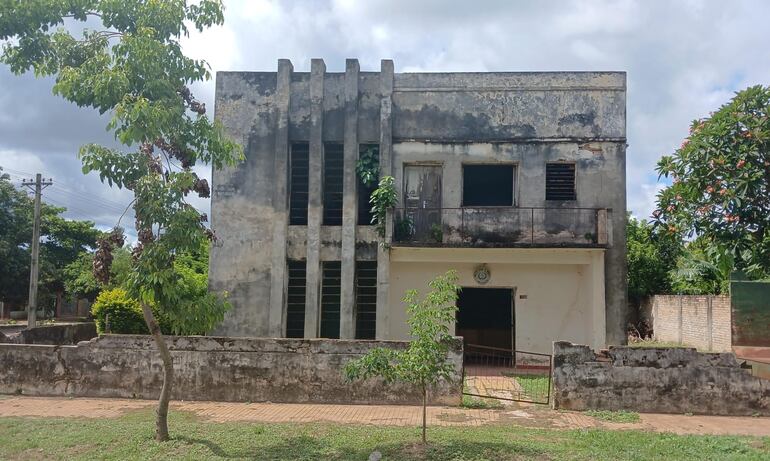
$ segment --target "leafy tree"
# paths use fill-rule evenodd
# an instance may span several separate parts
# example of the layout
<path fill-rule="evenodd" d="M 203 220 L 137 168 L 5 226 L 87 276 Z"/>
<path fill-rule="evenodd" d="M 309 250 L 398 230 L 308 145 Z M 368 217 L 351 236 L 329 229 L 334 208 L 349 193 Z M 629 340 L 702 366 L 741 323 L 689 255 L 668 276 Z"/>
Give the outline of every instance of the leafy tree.
<path fill-rule="evenodd" d="M 672 155 L 663 157 L 656 168 L 661 175 L 672 179 L 673 183 L 659 194 L 657 208 L 654 214 L 657 224 L 674 233 L 698 237 L 712 263 L 718 266 L 743 270 L 752 278 L 766 277 L 770 272 L 770 87 L 754 86 L 737 93 L 733 99 L 706 118 L 693 121 L 689 136 Z"/>
<path fill-rule="evenodd" d="M 685 244 L 684 250 L 677 260 L 676 265 L 670 272 L 672 291 L 676 293 L 697 295 L 708 294 L 728 294 L 730 276 L 733 266 L 733 261 L 729 256 L 719 252 L 713 247 L 706 244 L 701 237 Z"/>
<path fill-rule="evenodd" d="M 628 286 L 629 298 L 633 301 L 638 302 L 646 296 L 669 293 L 672 289 L 670 276 L 670 272 L 675 268 L 677 259 L 682 251 L 682 245 L 677 235 L 659 231 L 646 221 L 636 219 L 630 216 L 627 220 L 627 249 L 628 271 Z"/>
<path fill-rule="evenodd" d="M 65 267 L 63 271 L 63 280 L 65 292 L 75 298 L 86 298 L 93 302 L 99 292 L 106 288 L 125 287 L 129 276 L 131 261 L 131 250 L 126 247 L 114 249 L 112 253 L 113 258 L 110 270 L 110 279 L 108 284 L 103 284 L 96 279 L 93 272 L 94 253 L 82 253 L 76 260 Z"/>
<path fill-rule="evenodd" d="M 54 76 L 53 92 L 80 106 L 93 108 L 111 117 L 107 127 L 125 148 L 119 149 L 93 144 L 84 145 L 79 152 L 84 173 L 94 171 L 110 185 L 131 190 L 134 194 L 135 225 L 139 241 L 133 252 L 132 268 L 127 284 L 129 295 L 140 303 L 145 321 L 157 345 L 163 364 L 163 383 L 158 404 L 156 423 L 156 440 L 168 440 L 167 415 L 173 377 L 172 359 L 151 306 L 156 304 L 173 324 L 185 325 L 189 317 L 205 320 L 209 329 L 221 319 L 226 306 L 224 300 L 211 294 L 198 303 L 183 295 L 182 279 L 174 266 L 175 255 L 196 250 L 214 234 L 204 226 L 205 217 L 186 202 L 185 197 L 192 191 L 203 197 L 211 195 L 207 181 L 197 177 L 191 168 L 198 162 L 209 163 L 215 168 L 233 165 L 243 157 L 240 147 L 226 137 L 221 126 L 207 117 L 205 105 L 194 99 L 189 89 L 192 83 L 210 78 L 207 62 L 188 58 L 183 54 L 179 40 L 192 27 L 200 31 L 223 22 L 223 7 L 220 0 L 175 0 L 157 1 L 135 0 L 35 0 L 8 0 L 0 4 L 0 39 L 5 41 L 1 59 L 17 74 L 33 70 L 37 76 Z M 100 239 L 94 266 L 98 281 L 108 281 L 113 249 L 123 246 L 122 230 L 116 229 L 109 237 Z M 84 28 L 75 32 L 62 28 L 66 20 L 84 23 Z"/>
<path fill-rule="evenodd" d="M 7 174 L 3 174 L 0 167 L 0 262 L 0 300 L 16 303 L 26 303 L 28 295 L 28 286 L 30 262 L 30 248 L 34 211 L 34 201 L 23 191 L 15 188 Z M 68 220 L 59 215 L 66 210 L 43 202 L 41 206 L 41 237 L 39 279 L 39 293 L 40 305 L 51 307 L 56 293 L 64 289 L 67 266 L 95 247 L 97 238 L 100 233 L 94 226 L 94 222 Z"/>
<path fill-rule="evenodd" d="M 346 377 L 351 380 L 381 377 L 387 382 L 398 381 L 416 385 L 422 394 L 422 442 L 426 443 L 426 418 L 427 390 L 443 379 L 450 379 L 453 373 L 453 366 L 447 360 L 452 337 L 448 328 L 455 319 L 457 298 L 460 288 L 457 284 L 458 277 L 455 271 L 449 271 L 444 275 L 438 276 L 429 283 L 430 291 L 423 300 L 418 300 L 418 291 L 408 290 L 402 300 L 407 304 L 408 323 L 412 339 L 407 349 L 399 351 L 378 347 L 359 359 L 348 362 L 345 368 Z"/>

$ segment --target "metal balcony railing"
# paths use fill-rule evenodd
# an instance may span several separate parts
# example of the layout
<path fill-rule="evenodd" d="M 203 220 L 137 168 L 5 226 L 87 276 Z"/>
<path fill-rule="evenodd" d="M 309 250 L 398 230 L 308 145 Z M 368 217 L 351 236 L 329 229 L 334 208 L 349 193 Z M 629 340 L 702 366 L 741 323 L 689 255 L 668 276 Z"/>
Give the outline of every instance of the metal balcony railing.
<path fill-rule="evenodd" d="M 398 208 L 394 210 L 393 243 L 405 245 L 440 246 L 478 246 L 501 247 L 534 246 L 608 246 L 607 209 L 591 208 L 504 207 L 463 207 L 459 208 Z"/>

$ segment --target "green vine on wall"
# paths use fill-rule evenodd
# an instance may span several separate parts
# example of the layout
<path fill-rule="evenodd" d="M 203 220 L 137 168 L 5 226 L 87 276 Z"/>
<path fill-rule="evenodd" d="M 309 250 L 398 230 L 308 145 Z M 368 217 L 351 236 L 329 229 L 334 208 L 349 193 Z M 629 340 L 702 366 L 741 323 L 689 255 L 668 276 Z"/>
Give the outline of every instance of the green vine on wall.
<path fill-rule="evenodd" d="M 379 150 L 378 146 L 370 146 L 360 153 L 356 166 L 356 171 L 363 184 L 368 187 L 377 184 L 379 177 Z"/>
<path fill-rule="evenodd" d="M 394 178 L 391 176 L 383 176 L 379 182 L 378 188 L 372 192 L 370 199 L 372 215 L 372 221 L 379 236 L 384 239 L 386 232 L 386 220 L 387 210 L 394 208 L 397 203 L 397 194 L 394 185 Z"/>

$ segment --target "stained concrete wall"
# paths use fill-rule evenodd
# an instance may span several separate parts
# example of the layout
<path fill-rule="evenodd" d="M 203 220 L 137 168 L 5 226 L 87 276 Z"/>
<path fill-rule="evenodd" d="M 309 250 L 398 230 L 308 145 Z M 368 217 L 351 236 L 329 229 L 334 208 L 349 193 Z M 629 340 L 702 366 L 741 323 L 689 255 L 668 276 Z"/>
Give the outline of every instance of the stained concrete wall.
<path fill-rule="evenodd" d="M 212 226 L 220 240 L 211 253 L 209 276 L 212 290 L 229 292 L 233 307 L 216 334 L 281 337 L 285 330 L 285 259 L 307 260 L 306 337 L 318 335 L 320 262 L 331 260 L 343 261 L 341 337 L 352 337 L 353 311 L 353 261 L 378 258 L 378 338 L 387 339 L 388 310 L 398 304 L 389 298 L 389 251 L 379 248 L 371 227 L 353 225 L 357 208 L 356 183 L 351 177 L 359 144 L 379 142 L 381 175 L 394 175 L 400 183 L 405 162 L 442 162 L 444 171 L 444 206 L 459 206 L 462 162 L 503 162 L 518 164 L 517 206 L 582 207 L 610 209 L 610 244 L 605 254 L 605 335 L 608 344 L 623 344 L 627 319 L 625 243 L 625 107 L 626 81 L 624 72 L 444 73 L 393 73 L 393 61 L 382 61 L 380 72 L 361 72 L 355 59 L 346 61 L 345 72 L 327 72 L 323 60 L 314 59 L 309 72 L 295 72 L 288 60 L 279 61 L 278 72 L 217 72 L 216 116 L 230 135 L 244 146 L 246 163 L 213 173 Z M 345 147 L 345 175 L 343 227 L 321 226 L 323 146 L 324 142 L 342 142 Z M 309 226 L 287 225 L 287 164 L 291 142 L 310 143 Z M 545 203 L 543 178 L 546 160 L 566 160 L 577 163 L 577 202 Z M 386 226 L 392 230 L 392 215 Z"/>
<path fill-rule="evenodd" d="M 748 370 L 741 368 L 733 353 L 702 353 L 686 348 L 634 348 L 622 347 L 612 348 L 604 355 L 597 355 L 589 347 L 565 342 L 555 342 L 553 348 L 553 406 L 558 409 L 579 410 L 597 409 L 606 410 L 626 410 L 643 412 L 709 414 L 716 415 L 770 415 L 770 381 L 752 376 Z"/>
<path fill-rule="evenodd" d="M 401 300 L 406 290 L 416 289 L 424 296 L 429 280 L 451 269 L 456 269 L 461 287 L 490 288 L 510 288 L 514 290 L 514 349 L 550 355 L 553 341 L 562 340 L 591 344 L 595 348 L 605 347 L 604 304 L 603 249 L 494 249 L 394 248 L 391 256 L 390 299 Z M 395 339 L 408 339 L 406 305 L 399 301 L 390 311 L 388 335 Z M 486 284 L 481 285 L 474 278 L 474 271 L 481 264 L 485 264 L 491 276 Z"/>
<path fill-rule="evenodd" d="M 343 367 L 349 360 L 357 358 L 376 347 L 400 349 L 407 346 L 403 342 L 224 338 L 218 337 L 167 337 L 174 364 L 174 382 L 172 398 L 185 400 L 250 401 L 379 404 L 420 403 L 420 395 L 411 387 L 401 384 L 386 384 L 376 379 L 350 383 L 343 377 Z M 136 335 L 106 335 L 74 346 L 57 346 L 0 344 L 0 393 L 34 395 L 138 398 L 157 399 L 162 383 L 162 364 L 151 337 Z M 462 388 L 462 343 L 456 339 L 448 358 L 454 369 L 453 379 L 440 384 L 431 394 L 431 403 L 456 405 L 460 403 Z"/>
<path fill-rule="evenodd" d="M 51 325 L 40 326 L 30 329 L 25 329 L 4 341 L 0 338 L 0 342 L 5 342 L 20 344 L 61 345 L 69 345 L 88 340 L 97 337 L 96 325 L 92 322 L 84 322 L 82 323 L 74 323 Z"/>

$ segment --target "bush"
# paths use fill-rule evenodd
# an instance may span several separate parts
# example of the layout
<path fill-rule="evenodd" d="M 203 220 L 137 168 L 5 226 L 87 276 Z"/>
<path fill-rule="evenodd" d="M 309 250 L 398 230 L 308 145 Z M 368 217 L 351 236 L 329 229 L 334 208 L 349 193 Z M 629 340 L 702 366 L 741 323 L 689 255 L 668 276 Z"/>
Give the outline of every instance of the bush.
<path fill-rule="evenodd" d="M 105 290 L 100 293 L 92 306 L 91 311 L 96 323 L 97 332 L 101 334 L 106 332 L 106 325 L 107 315 L 109 315 L 110 333 L 125 334 L 149 334 L 140 305 L 136 300 L 130 298 L 125 290 L 121 288 L 116 288 L 109 290 Z M 167 319 L 163 316 L 153 306 L 153 311 L 163 333 L 169 335 L 170 329 Z"/>

